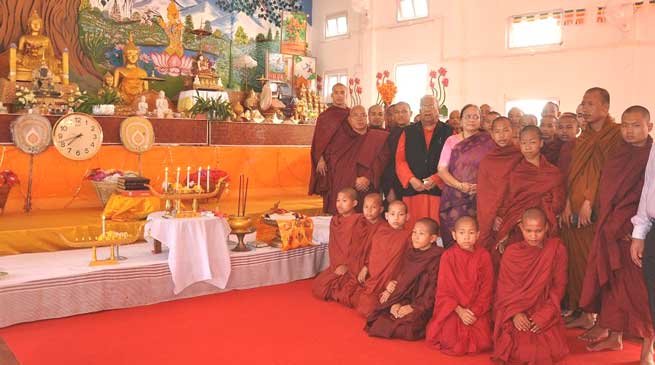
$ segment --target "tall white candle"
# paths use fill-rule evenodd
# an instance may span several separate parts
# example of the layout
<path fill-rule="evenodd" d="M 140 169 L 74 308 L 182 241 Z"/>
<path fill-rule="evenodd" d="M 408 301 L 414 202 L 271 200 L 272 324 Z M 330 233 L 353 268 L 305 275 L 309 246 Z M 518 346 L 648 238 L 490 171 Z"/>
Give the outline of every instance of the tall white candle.
<path fill-rule="evenodd" d="M 210 186 L 210 167 L 208 164 L 207 169 L 207 176 L 206 178 L 207 192 L 209 192 Z"/>
<path fill-rule="evenodd" d="M 187 170 L 186 187 L 189 188 L 190 186 L 190 175 L 191 167 L 189 166 L 188 165 Z"/>
<path fill-rule="evenodd" d="M 197 173 L 197 177 L 196 184 L 201 187 L 201 172 L 202 168 L 200 167 L 198 167 Z"/>
<path fill-rule="evenodd" d="M 176 180 L 176 185 L 175 189 L 177 190 L 179 188 L 180 180 L 180 175 L 181 169 L 178 165 L 177 169 Z"/>
<path fill-rule="evenodd" d="M 164 191 L 167 192 L 168 190 L 168 174 L 169 170 L 168 167 L 165 167 L 165 172 L 164 187 Z"/>
<path fill-rule="evenodd" d="M 102 232 L 103 238 L 105 238 L 106 228 L 106 219 L 105 215 L 102 215 Z"/>

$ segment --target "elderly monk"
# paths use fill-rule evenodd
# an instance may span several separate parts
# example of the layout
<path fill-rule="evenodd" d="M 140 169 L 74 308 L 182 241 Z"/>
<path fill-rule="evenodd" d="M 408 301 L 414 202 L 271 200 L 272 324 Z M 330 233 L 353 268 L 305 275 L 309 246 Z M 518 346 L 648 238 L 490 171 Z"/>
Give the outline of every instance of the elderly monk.
<path fill-rule="evenodd" d="M 319 195 L 323 197 L 323 211 L 326 212 L 334 207 L 328 206 L 327 192 L 328 194 L 328 169 L 324 154 L 333 137 L 348 117 L 349 110 L 346 104 L 346 95 L 347 89 L 345 85 L 338 83 L 332 87 L 332 105 L 318 116 L 311 145 L 311 174 L 309 186 L 309 195 Z"/>
<path fill-rule="evenodd" d="M 453 110 L 449 115 L 449 119 L 448 117 L 447 123 L 451 128 L 453 130 L 453 134 L 457 134 L 461 132 L 461 122 L 460 111 L 458 110 Z"/>
<path fill-rule="evenodd" d="M 363 106 L 358 105 L 351 109 L 346 123 L 342 123 L 340 128 L 336 132 L 325 150 L 324 155 L 327 166 L 328 188 L 327 195 L 328 207 L 327 212 L 335 213 L 337 192 L 346 187 L 352 187 L 356 189 L 359 195 L 358 200 L 362 201 L 367 193 L 377 191 L 382 174 L 389 158 L 388 152 L 385 148 L 388 132 L 379 130 L 368 130 L 366 110 Z M 361 212 L 361 205 L 357 205 L 357 211 Z"/>
<path fill-rule="evenodd" d="M 564 176 L 568 176 L 569 168 L 573 150 L 575 146 L 577 136 L 580 131 L 579 125 L 575 113 L 562 113 L 560 118 L 557 122 L 557 138 L 563 142 L 563 144 L 560 151 L 557 165 Z"/>
<path fill-rule="evenodd" d="M 496 240 L 496 233 L 500 227 L 501 219 L 509 190 L 509 179 L 510 173 L 522 158 L 520 151 L 512 142 L 512 131 L 510 119 L 503 117 L 499 117 L 493 121 L 490 133 L 496 145 L 480 162 L 478 174 L 477 201 L 477 214 L 480 231 L 479 245 L 490 250 L 494 248 Z M 497 265 L 499 262 L 499 255 L 495 255 Z"/>
<path fill-rule="evenodd" d="M 544 213 L 538 209 L 533 208 L 526 211 L 523 215 L 520 226 L 524 240 L 510 245 L 503 255 L 497 285 L 494 309 L 495 318 L 493 359 L 504 364 L 530 364 L 537 365 L 556 364 L 563 360 L 569 352 L 562 319 L 560 313 L 560 303 L 564 294 L 567 280 L 567 256 L 566 249 L 559 238 L 546 238 L 548 224 Z"/>
<path fill-rule="evenodd" d="M 556 118 L 560 118 L 560 113 L 559 106 L 556 102 L 548 101 L 544 106 L 541 114 L 542 118 L 548 116 Z"/>
<path fill-rule="evenodd" d="M 409 220 L 408 225 L 412 226 L 417 219 L 428 217 L 439 222 L 439 211 L 442 183 L 437 171 L 437 167 L 445 141 L 452 133 L 452 128 L 438 120 L 439 111 L 436 98 L 431 95 L 425 95 L 421 100 L 420 111 L 421 121 L 406 128 L 400 138 L 396 154 L 396 171 L 403 188 L 402 195 L 409 212 Z"/>
<path fill-rule="evenodd" d="M 569 268 L 569 284 L 568 289 L 569 309 L 577 309 L 589 254 L 596 227 L 595 223 L 598 210 L 598 204 L 599 200 L 598 191 L 601 169 L 609 156 L 613 155 L 622 141 L 619 127 L 609 115 L 610 99 L 609 93 L 604 89 L 596 87 L 586 91 L 582 101 L 583 115 L 588 127 L 578 139 L 574 148 L 567 180 L 567 199 L 564 211 L 561 216 L 562 229 L 561 236 L 567 247 L 571 264 Z M 567 327 L 591 328 L 594 323 L 594 314 L 584 313 L 580 317 L 567 323 Z"/>
<path fill-rule="evenodd" d="M 387 148 L 391 158 L 385 169 L 381 182 L 381 191 L 384 195 L 387 203 L 396 200 L 402 199 L 404 189 L 396 173 L 396 161 L 395 157 L 399 141 L 405 127 L 409 125 L 412 112 L 409 104 L 405 102 L 400 102 L 394 105 L 394 123 L 389 132 L 389 137 L 387 141 Z"/>
<path fill-rule="evenodd" d="M 482 121 L 482 129 L 483 129 L 488 132 L 491 133 L 492 125 L 493 121 L 497 118 L 501 116 L 500 113 L 494 111 L 490 111 Z"/>
<path fill-rule="evenodd" d="M 374 129 L 384 130 L 385 129 L 384 125 L 385 121 L 385 112 L 383 106 L 379 105 L 380 104 L 376 104 L 369 107 L 368 112 L 368 122 L 369 128 Z"/>
<path fill-rule="evenodd" d="M 557 123 L 558 121 L 556 117 L 551 115 L 545 115 L 541 120 L 540 127 L 543 139 L 544 145 L 541 152 L 551 164 L 556 165 L 558 164 L 560 152 L 564 142 L 557 137 Z"/>
<path fill-rule="evenodd" d="M 612 350 L 621 350 L 623 346 L 623 334 L 643 339 L 641 358 L 641 364 L 653 365 L 653 327 L 649 310 L 647 293 L 642 271 L 631 259 L 630 250 L 633 225 L 630 220 L 637 211 L 652 141 L 648 133 L 653 128 L 648 110 L 641 106 L 631 106 L 622 114 L 621 133 L 623 140 L 615 154 L 609 157 L 602 170 L 599 192 L 599 217 L 597 227 L 588 261 L 580 304 L 588 312 L 599 313 L 597 328 L 580 337 L 584 340 L 595 342 L 586 347 L 591 351 Z"/>

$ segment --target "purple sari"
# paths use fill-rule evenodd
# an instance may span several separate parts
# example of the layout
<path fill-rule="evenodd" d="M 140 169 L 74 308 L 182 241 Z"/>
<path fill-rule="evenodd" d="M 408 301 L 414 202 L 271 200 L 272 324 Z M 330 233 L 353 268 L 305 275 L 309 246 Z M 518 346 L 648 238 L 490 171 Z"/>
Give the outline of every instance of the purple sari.
<path fill-rule="evenodd" d="M 482 131 L 461 141 L 453 148 L 448 167 L 451 175 L 461 182 L 476 184 L 478 171 L 480 162 L 496 145 L 488 133 Z M 476 217 L 476 195 L 471 195 L 462 192 L 450 186 L 446 186 L 442 192 L 440 206 L 440 216 L 441 236 L 444 243 L 445 247 L 449 247 L 454 241 L 451 233 L 454 228 L 455 221 L 460 217 L 466 215 Z"/>

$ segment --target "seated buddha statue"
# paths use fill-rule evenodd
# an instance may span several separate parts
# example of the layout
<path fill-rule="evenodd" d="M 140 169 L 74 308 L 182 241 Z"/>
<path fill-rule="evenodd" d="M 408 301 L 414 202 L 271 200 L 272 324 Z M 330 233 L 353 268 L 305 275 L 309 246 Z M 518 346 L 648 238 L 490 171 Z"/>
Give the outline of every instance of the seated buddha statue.
<path fill-rule="evenodd" d="M 140 49 L 134 44 L 132 35 L 130 34 L 128 43 L 124 46 L 123 51 L 124 66 L 116 68 L 114 72 L 114 88 L 118 90 L 124 104 L 131 105 L 143 92 L 148 90 L 148 81 L 143 79 L 148 76 L 145 70 L 139 68 L 137 64 L 140 54 Z"/>
<path fill-rule="evenodd" d="M 32 81 L 32 75 L 34 71 L 45 65 L 55 76 L 54 82 L 68 84 L 68 52 L 65 50 L 61 60 L 56 58 L 53 47 L 49 38 L 41 34 L 43 26 L 43 21 L 34 8 L 28 18 L 29 34 L 22 35 L 19 39 L 18 48 L 14 56 L 10 56 L 10 70 L 14 72 L 16 76 L 15 80 L 22 81 Z"/>

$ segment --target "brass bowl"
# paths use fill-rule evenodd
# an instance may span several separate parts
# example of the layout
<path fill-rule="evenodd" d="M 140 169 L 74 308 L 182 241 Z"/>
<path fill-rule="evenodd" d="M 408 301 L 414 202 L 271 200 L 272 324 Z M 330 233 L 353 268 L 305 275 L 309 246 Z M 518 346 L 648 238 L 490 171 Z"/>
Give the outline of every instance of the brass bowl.
<path fill-rule="evenodd" d="M 250 233 L 252 224 L 252 218 L 248 216 L 243 216 L 230 215 L 228 218 L 228 223 L 233 233 Z"/>

